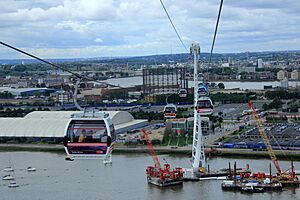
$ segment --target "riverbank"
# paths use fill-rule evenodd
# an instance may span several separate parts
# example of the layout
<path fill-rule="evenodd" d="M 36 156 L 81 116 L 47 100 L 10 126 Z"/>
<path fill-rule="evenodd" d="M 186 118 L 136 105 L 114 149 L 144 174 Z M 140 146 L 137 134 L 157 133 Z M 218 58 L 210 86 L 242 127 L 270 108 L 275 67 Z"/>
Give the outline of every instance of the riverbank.
<path fill-rule="evenodd" d="M 269 159 L 270 157 L 267 151 L 254 151 L 250 149 L 233 149 L 221 148 L 217 148 L 213 150 L 215 151 L 210 152 L 208 156 L 214 157 L 247 158 L 262 158 Z M 65 153 L 63 145 L 37 144 L 0 144 L 0 152 L 15 151 L 35 151 L 42 152 Z M 157 154 L 168 154 L 187 155 L 187 156 L 191 155 L 191 146 L 178 147 L 162 146 L 153 146 Z M 147 146 L 121 146 L 117 145 L 114 149 L 114 153 L 120 154 L 127 153 L 149 153 Z M 278 159 L 285 160 L 300 160 L 300 150 L 286 150 L 282 151 L 278 150 L 273 150 Z"/>

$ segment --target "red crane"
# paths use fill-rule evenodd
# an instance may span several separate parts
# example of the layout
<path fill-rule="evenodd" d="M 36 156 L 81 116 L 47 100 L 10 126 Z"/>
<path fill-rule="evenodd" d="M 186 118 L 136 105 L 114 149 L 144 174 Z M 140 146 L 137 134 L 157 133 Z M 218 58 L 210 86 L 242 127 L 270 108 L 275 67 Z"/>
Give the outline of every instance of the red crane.
<path fill-rule="evenodd" d="M 147 143 L 148 148 L 153 159 L 155 164 L 155 168 L 160 169 L 161 169 L 161 165 L 156 154 L 152 144 L 147 134 L 146 130 L 143 129 L 142 131 L 144 135 L 144 137 Z"/>
<path fill-rule="evenodd" d="M 164 168 L 162 168 L 157 156 L 155 152 L 152 144 L 147 134 L 146 130 L 142 130 L 145 139 L 151 155 L 154 161 L 155 165 L 154 167 L 152 166 L 148 166 L 146 170 L 148 183 L 150 183 L 159 186 L 166 186 L 182 184 L 183 171 L 182 168 L 176 168 L 172 171 L 169 164 L 164 164 Z"/>

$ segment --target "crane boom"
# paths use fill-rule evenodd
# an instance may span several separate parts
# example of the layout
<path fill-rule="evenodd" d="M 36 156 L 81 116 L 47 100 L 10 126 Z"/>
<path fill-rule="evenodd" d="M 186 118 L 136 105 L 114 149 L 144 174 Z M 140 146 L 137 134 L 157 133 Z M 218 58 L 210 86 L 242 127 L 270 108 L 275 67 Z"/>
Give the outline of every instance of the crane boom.
<path fill-rule="evenodd" d="M 248 106 L 252 109 L 254 118 L 256 120 L 259 132 L 265 145 L 267 146 L 267 150 L 270 156 L 272 161 L 276 168 L 279 174 L 281 174 L 281 170 L 279 164 L 277 160 L 277 158 L 273 150 L 268 137 L 266 133 L 262 122 L 260 117 L 256 111 L 255 107 L 254 106 L 250 100 L 248 103 Z"/>
<path fill-rule="evenodd" d="M 155 164 L 155 168 L 160 169 L 161 169 L 161 165 L 156 154 L 152 144 L 147 134 L 146 130 L 143 129 L 142 131 L 144 135 L 144 137 L 147 143 L 148 148 L 153 159 Z"/>

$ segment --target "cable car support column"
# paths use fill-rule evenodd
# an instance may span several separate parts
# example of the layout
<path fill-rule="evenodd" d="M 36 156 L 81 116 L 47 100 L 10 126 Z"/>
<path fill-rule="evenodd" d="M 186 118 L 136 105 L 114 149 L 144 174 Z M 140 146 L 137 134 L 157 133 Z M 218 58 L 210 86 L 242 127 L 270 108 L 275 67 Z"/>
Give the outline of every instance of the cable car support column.
<path fill-rule="evenodd" d="M 198 66 L 198 62 L 200 58 L 200 49 L 199 44 L 192 44 L 191 49 L 191 53 L 193 54 L 194 58 L 194 119 L 193 136 L 192 157 L 192 166 L 194 170 L 194 171 L 198 171 L 201 169 L 205 168 L 206 164 L 204 151 L 204 147 L 202 139 L 202 133 L 201 122 L 200 113 L 197 112 L 198 92 Z"/>

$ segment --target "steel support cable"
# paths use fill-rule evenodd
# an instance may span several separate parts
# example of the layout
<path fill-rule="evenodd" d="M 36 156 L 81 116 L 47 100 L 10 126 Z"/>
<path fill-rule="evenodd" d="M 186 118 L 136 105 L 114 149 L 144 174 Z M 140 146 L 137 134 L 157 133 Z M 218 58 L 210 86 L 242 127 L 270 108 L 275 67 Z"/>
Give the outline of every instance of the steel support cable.
<path fill-rule="evenodd" d="M 217 34 L 218 27 L 221 14 L 223 2 L 223 0 L 221 0 L 219 10 L 216 24 L 214 34 L 213 40 L 210 53 L 209 61 L 209 65 L 210 65 L 213 51 L 214 49 L 215 41 Z"/>
<path fill-rule="evenodd" d="M 33 58 L 38 60 L 51 66 L 55 68 L 60 69 L 69 73 L 77 77 L 77 78 L 85 80 L 92 81 L 103 84 L 114 87 L 118 87 L 120 88 L 122 87 L 118 86 L 104 82 L 102 82 L 92 78 L 84 76 L 81 75 L 71 71 L 51 62 L 47 61 L 29 53 L 22 50 L 18 48 L 12 46 L 6 43 L 0 41 L 0 44 L 14 50 L 26 55 Z"/>
<path fill-rule="evenodd" d="M 189 53 L 188 49 L 187 48 L 181 38 L 172 20 L 169 15 L 167 10 L 163 2 L 161 1 L 163 0 L 160 0 L 160 2 L 169 20 L 177 36 L 185 50 Z"/>
<path fill-rule="evenodd" d="M 219 26 L 219 22 L 221 15 L 222 8 L 223 4 L 223 0 L 221 0 L 220 4 L 219 9 L 218 15 L 215 28 L 213 40 L 210 52 L 209 61 L 207 68 L 207 76 L 208 74 L 208 70 L 211 63 L 212 54 L 214 49 L 215 42 L 217 34 L 218 26 Z"/>

